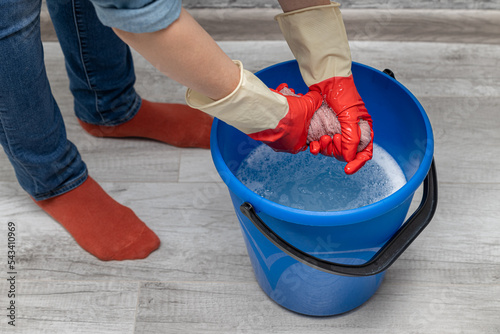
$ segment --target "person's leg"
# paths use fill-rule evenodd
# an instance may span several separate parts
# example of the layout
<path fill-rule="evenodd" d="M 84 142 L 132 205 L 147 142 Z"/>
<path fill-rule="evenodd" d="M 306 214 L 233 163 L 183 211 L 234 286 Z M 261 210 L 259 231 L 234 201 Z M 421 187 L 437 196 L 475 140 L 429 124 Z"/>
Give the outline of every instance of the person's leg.
<path fill-rule="evenodd" d="M 64 123 L 58 106 L 52 95 L 45 69 L 39 26 L 40 1 L 12 1 L 0 1 L 0 137 L 3 147 L 13 166 L 20 185 L 36 200 L 43 200 L 64 193 L 81 185 L 87 177 L 87 169 L 76 148 L 67 138 Z"/>
<path fill-rule="evenodd" d="M 158 237 L 129 209 L 118 204 L 105 193 L 92 178 L 87 176 L 87 169 L 76 148 L 67 138 L 61 114 L 51 92 L 44 64 L 39 21 L 41 1 L 4 0 L 0 2 L 0 141 L 13 166 L 20 184 L 26 190 L 36 203 L 62 225 L 84 249 L 103 260 L 144 258 L 159 246 Z"/>
<path fill-rule="evenodd" d="M 134 90 L 135 77 L 132 56 L 128 47 L 115 35 L 111 29 L 102 26 L 95 15 L 92 4 L 84 0 L 47 0 L 47 6 L 61 46 L 65 57 L 65 63 L 70 83 L 70 88 L 74 98 L 74 109 L 78 118 L 86 123 L 104 125 L 116 125 L 132 119 L 140 108 L 141 100 Z"/>
<path fill-rule="evenodd" d="M 47 5 L 65 56 L 66 66 L 70 80 L 70 86 L 75 102 L 75 112 L 83 128 L 92 135 L 103 137 L 145 137 L 165 142 L 172 145 L 183 147 L 209 147 L 209 135 L 212 118 L 198 110 L 179 104 L 155 103 L 143 100 L 138 96 L 134 89 L 135 77 L 132 57 L 129 47 L 116 36 L 112 29 L 103 25 L 97 17 L 93 6 L 89 0 L 48 0 Z"/>

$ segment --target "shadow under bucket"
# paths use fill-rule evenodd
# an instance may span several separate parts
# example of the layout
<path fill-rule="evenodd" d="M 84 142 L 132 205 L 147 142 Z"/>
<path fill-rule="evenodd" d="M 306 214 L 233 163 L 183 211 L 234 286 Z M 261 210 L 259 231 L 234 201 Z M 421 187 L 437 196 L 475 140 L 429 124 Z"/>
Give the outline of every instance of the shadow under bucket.
<path fill-rule="evenodd" d="M 253 140 L 241 132 L 219 120 L 214 121 L 211 136 L 211 149 L 214 163 L 221 177 L 228 187 L 258 283 L 265 293 L 281 306 L 298 313 L 317 316 L 337 315 L 352 310 L 367 301 L 378 289 L 388 267 L 400 256 L 431 220 L 437 205 L 437 183 L 433 157 L 434 142 L 430 123 L 421 105 L 409 91 L 389 75 L 362 64 L 353 63 L 352 70 L 357 88 L 374 121 L 374 141 L 392 155 L 405 175 L 407 183 L 393 194 L 375 203 L 355 209 L 332 212 L 307 211 L 287 207 L 268 200 L 251 191 L 236 178 L 235 174 L 241 163 L 252 150 L 262 144 Z M 262 70 L 255 74 L 269 87 L 274 88 L 285 81 L 299 93 L 307 93 L 307 88 L 302 79 L 296 61 L 287 61 Z M 418 209 L 404 223 L 414 193 L 422 183 L 424 187 L 422 200 Z"/>

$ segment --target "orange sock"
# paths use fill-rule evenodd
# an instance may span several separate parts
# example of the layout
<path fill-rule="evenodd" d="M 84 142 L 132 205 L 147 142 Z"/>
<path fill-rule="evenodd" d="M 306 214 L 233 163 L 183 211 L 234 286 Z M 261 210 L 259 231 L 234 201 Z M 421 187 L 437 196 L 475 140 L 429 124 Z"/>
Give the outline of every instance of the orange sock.
<path fill-rule="evenodd" d="M 157 140 L 178 147 L 190 147 L 209 148 L 210 142 L 210 131 L 213 119 L 212 117 L 198 110 L 182 104 L 156 103 L 142 99 L 142 104 L 137 114 L 132 119 L 125 123 L 115 126 L 102 126 L 89 124 L 79 120 L 82 127 L 89 133 L 97 137 L 139 137 Z"/>
<path fill-rule="evenodd" d="M 48 199 L 34 202 L 62 225 L 74 238 L 81 247 L 101 260 L 129 260 L 145 258 L 160 246 L 160 240 L 134 213 L 131 209 L 120 204 L 111 198 L 92 178 L 88 177 L 82 185 L 64 194 Z"/>

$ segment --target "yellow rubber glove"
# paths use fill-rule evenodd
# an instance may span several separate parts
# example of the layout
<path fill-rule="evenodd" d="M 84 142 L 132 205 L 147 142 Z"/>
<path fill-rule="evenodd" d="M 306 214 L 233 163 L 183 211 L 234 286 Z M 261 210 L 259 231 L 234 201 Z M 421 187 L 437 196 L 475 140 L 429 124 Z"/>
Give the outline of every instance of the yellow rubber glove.
<path fill-rule="evenodd" d="M 307 135 L 312 116 L 322 103 L 322 95 L 318 92 L 309 92 L 303 96 L 285 96 L 269 88 L 251 72 L 244 70 L 240 61 L 234 61 L 240 67 L 240 81 L 236 89 L 225 98 L 215 101 L 210 98 L 190 89 L 186 93 L 186 100 L 189 106 L 199 109 L 235 127 L 252 138 L 263 142 L 275 150 L 292 153 L 297 153 L 307 148 Z"/>
<path fill-rule="evenodd" d="M 330 141 L 322 139 L 314 147 L 320 146 L 320 153 L 335 156 L 348 162 L 344 170 L 348 174 L 356 173 L 372 156 L 373 148 L 373 135 L 372 120 L 365 107 L 363 101 L 359 95 L 355 86 L 351 71 L 351 54 L 344 25 L 338 3 L 331 3 L 330 5 L 316 6 L 277 15 L 276 19 L 285 38 L 298 63 L 303 78 L 310 90 L 319 92 L 336 114 L 341 126 L 341 141 L 337 149 L 332 137 Z M 361 135 L 359 123 L 362 118 L 370 125 L 370 142 L 364 150 L 357 152 Z"/>

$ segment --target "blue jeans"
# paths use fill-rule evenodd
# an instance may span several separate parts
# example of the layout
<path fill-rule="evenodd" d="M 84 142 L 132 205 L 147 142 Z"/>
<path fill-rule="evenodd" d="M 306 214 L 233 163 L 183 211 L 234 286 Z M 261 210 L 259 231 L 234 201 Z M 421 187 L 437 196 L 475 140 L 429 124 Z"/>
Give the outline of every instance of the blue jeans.
<path fill-rule="evenodd" d="M 41 0 L 0 0 L 0 141 L 14 169 L 20 185 L 37 201 L 59 195 L 75 188 L 87 179 L 87 168 L 74 144 L 67 139 L 65 127 L 57 104 L 52 94 L 46 73 L 40 33 L 40 16 Z M 64 55 L 77 117 L 87 123 L 102 125 L 115 125 L 123 123 L 134 117 L 141 105 L 141 100 L 133 88 L 135 77 L 130 49 L 109 28 L 101 24 L 91 3 L 87 0 L 46 0 Z"/>

